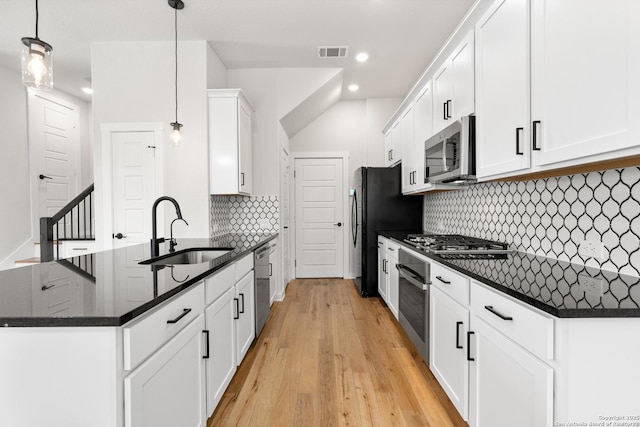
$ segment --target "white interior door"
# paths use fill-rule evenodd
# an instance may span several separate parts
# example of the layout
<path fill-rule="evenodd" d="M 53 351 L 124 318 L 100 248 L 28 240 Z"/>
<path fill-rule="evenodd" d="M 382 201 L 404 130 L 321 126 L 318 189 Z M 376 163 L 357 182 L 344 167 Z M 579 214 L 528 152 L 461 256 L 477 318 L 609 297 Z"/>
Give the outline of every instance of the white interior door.
<path fill-rule="evenodd" d="M 151 237 L 151 208 L 158 192 L 156 185 L 156 173 L 157 175 L 155 136 L 153 131 L 134 131 L 130 132 L 111 132 L 112 161 L 112 192 L 113 244 L 115 248 L 148 241 Z M 158 223 L 162 224 L 162 210 L 158 210 Z"/>
<path fill-rule="evenodd" d="M 46 98 L 39 94 L 30 94 L 28 107 L 29 111 L 29 137 L 30 143 L 37 154 L 36 169 L 32 170 L 38 183 L 34 202 L 37 217 L 33 221 L 38 222 L 40 217 L 49 217 L 56 213 L 77 195 L 77 163 L 79 147 L 79 115 L 77 106 L 52 98 Z"/>
<path fill-rule="evenodd" d="M 343 265 L 344 261 L 343 233 L 345 220 L 343 207 L 344 203 L 343 178 L 343 158 L 301 158 L 295 160 L 295 209 L 296 239 L 296 278 L 325 277 L 344 277 Z"/>
<path fill-rule="evenodd" d="M 290 235 L 289 232 L 289 207 L 289 192 L 290 188 L 289 183 L 290 175 L 289 156 L 286 150 L 282 147 L 281 158 L 281 202 L 280 206 L 282 229 L 282 238 L 280 239 L 282 247 L 282 267 L 283 274 L 282 280 L 284 289 L 290 280 L 290 267 L 289 242 Z"/>

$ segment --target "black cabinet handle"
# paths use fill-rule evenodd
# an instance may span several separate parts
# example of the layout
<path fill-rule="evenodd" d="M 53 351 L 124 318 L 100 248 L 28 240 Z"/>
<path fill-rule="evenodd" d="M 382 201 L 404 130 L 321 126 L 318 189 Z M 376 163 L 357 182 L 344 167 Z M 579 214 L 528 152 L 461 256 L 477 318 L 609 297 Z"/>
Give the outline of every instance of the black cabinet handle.
<path fill-rule="evenodd" d="M 441 276 L 436 276 L 436 280 L 437 279 L 441 282 L 445 284 L 451 284 L 451 282 L 449 281 L 444 280 Z"/>
<path fill-rule="evenodd" d="M 53 179 L 52 177 L 41 174 L 40 173 L 39 178 L 40 180 L 49 179 Z"/>
<path fill-rule="evenodd" d="M 238 313 L 234 315 L 234 320 L 240 319 L 239 318 L 239 300 L 238 298 L 234 298 L 235 303 L 236 307 L 236 313 Z"/>
<path fill-rule="evenodd" d="M 447 100 L 446 103 L 446 119 L 450 119 L 452 117 L 451 114 L 451 106 L 452 100 Z"/>
<path fill-rule="evenodd" d="M 443 119 L 446 120 L 447 120 L 447 102 L 444 102 L 443 105 Z"/>
<path fill-rule="evenodd" d="M 205 330 L 201 331 L 205 334 L 206 339 L 205 350 L 206 348 L 206 353 L 207 354 L 203 355 L 203 359 L 209 359 L 210 357 L 210 345 L 209 334 L 209 330 Z"/>
<path fill-rule="evenodd" d="M 272 277 L 273 273 L 273 270 L 272 263 L 269 263 L 269 277 Z"/>
<path fill-rule="evenodd" d="M 532 144 L 533 150 L 540 151 L 540 147 L 538 145 L 537 136 L 537 129 L 541 122 L 538 120 L 532 122 Z"/>
<path fill-rule="evenodd" d="M 391 149 L 390 152 L 390 160 L 393 160 L 393 149 Z"/>
<path fill-rule="evenodd" d="M 242 314 L 245 312 L 245 300 L 244 295 L 245 294 L 241 293 L 239 294 L 242 299 L 242 307 L 239 313 Z"/>
<path fill-rule="evenodd" d="M 459 344 L 460 334 L 460 326 L 463 325 L 463 322 L 459 321 L 457 322 L 456 323 L 456 349 L 461 349 L 464 347 Z"/>
<path fill-rule="evenodd" d="M 516 155 L 521 155 L 525 154 L 521 151 L 520 144 L 520 135 L 523 130 L 523 128 L 522 127 L 518 127 L 517 129 L 516 127 Z"/>
<path fill-rule="evenodd" d="M 467 361 L 475 361 L 475 358 L 472 358 L 470 349 L 471 347 L 470 345 L 471 335 L 475 335 L 473 331 L 468 331 L 467 334 Z"/>
<path fill-rule="evenodd" d="M 45 291 L 54 287 L 56 285 L 52 285 L 46 286 L 47 285 L 42 285 L 41 290 L 44 291 Z"/>
<path fill-rule="evenodd" d="M 245 184 L 245 175 L 242 171 L 241 173 L 241 186 L 244 186 Z"/>
<path fill-rule="evenodd" d="M 493 314 L 497 316 L 503 320 L 511 321 L 513 318 L 509 316 L 506 316 L 496 311 L 493 307 L 494 306 L 484 306 L 484 308 Z"/>
<path fill-rule="evenodd" d="M 190 308 L 185 308 L 181 314 L 175 318 L 167 321 L 167 324 L 174 324 L 181 320 L 183 318 L 189 313 L 193 310 Z"/>

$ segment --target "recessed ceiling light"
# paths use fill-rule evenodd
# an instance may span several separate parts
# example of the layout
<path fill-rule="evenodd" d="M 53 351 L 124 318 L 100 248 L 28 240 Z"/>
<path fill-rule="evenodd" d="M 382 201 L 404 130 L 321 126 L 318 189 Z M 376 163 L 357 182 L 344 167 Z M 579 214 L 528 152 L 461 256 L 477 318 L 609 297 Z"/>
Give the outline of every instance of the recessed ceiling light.
<path fill-rule="evenodd" d="M 359 62 L 363 62 L 367 61 L 369 56 L 368 55 L 366 52 L 361 52 L 356 55 L 356 60 Z"/>
<path fill-rule="evenodd" d="M 360 87 L 356 84 L 352 84 L 348 86 L 348 89 L 353 92 L 357 91 L 359 88 Z"/>
<path fill-rule="evenodd" d="M 93 89 L 89 87 L 83 87 L 82 90 L 84 93 L 89 95 L 93 94 Z"/>

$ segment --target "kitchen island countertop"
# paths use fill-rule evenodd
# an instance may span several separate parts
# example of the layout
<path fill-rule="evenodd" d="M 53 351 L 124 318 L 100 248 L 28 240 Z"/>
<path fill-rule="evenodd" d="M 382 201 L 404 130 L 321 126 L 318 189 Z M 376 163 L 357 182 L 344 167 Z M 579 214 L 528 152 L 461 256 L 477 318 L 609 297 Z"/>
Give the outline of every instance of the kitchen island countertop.
<path fill-rule="evenodd" d="M 151 258 L 149 242 L 41 264 L 0 271 L 0 327 L 58 327 L 81 326 L 121 326 L 170 298 L 198 283 L 205 278 L 253 251 L 263 244 L 277 237 L 277 233 L 263 234 L 230 233 L 214 238 L 177 239 L 176 252 L 190 248 L 229 248 L 229 252 L 210 261 L 196 264 L 179 264 L 162 266 L 140 265 L 139 262 Z M 160 244 L 160 257 L 169 253 L 169 242 Z"/>

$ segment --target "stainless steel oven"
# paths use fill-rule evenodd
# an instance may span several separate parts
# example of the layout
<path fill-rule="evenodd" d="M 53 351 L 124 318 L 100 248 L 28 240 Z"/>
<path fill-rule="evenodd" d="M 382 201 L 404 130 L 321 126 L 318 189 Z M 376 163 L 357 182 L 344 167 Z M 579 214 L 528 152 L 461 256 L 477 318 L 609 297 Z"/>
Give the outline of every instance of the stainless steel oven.
<path fill-rule="evenodd" d="M 400 248 L 396 267 L 400 276 L 398 281 L 399 291 L 398 316 L 401 325 L 423 358 L 425 362 L 429 362 L 429 353 L 428 349 L 429 341 L 429 310 L 430 264 L 425 258 L 420 257 L 411 250 Z"/>

